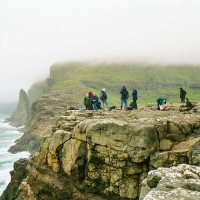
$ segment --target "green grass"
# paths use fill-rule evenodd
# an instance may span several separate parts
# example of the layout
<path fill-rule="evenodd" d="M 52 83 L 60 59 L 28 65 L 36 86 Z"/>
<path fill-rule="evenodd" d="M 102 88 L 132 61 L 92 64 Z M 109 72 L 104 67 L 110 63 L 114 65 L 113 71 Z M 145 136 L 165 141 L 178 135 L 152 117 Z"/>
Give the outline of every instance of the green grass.
<path fill-rule="evenodd" d="M 68 63 L 62 63 L 54 64 L 51 68 L 51 74 L 49 79 L 51 83 L 51 89 L 54 89 L 66 92 L 70 96 L 74 97 L 82 103 L 84 95 L 88 90 L 95 91 L 98 96 L 102 88 L 106 88 L 108 97 L 108 104 L 119 106 L 120 100 L 120 96 L 119 92 L 122 85 L 125 85 L 130 93 L 133 86 L 138 90 L 138 105 L 142 107 L 149 103 L 155 103 L 158 97 L 163 97 L 167 98 L 167 102 L 180 102 L 179 95 L 179 87 L 183 87 L 187 92 L 187 97 L 194 102 L 200 102 L 200 97 L 199 93 L 200 87 L 200 65 L 179 65 L 161 66 L 145 63 L 134 63 L 122 62 L 116 63 L 100 62 L 96 63 L 88 62 L 72 62 Z M 129 97 L 129 103 L 131 100 Z"/>

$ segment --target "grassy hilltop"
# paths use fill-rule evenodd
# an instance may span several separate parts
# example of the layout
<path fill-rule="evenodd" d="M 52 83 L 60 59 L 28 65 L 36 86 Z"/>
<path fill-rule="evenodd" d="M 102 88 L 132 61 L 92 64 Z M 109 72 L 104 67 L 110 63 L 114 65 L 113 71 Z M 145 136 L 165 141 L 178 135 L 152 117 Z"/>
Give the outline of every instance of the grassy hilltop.
<path fill-rule="evenodd" d="M 109 104 L 119 106 L 120 96 L 119 92 L 122 85 L 125 85 L 130 93 L 133 86 L 138 90 L 138 97 L 139 95 L 138 103 L 139 107 L 143 106 L 150 102 L 155 102 L 158 97 L 166 97 L 168 102 L 180 102 L 179 95 L 179 87 L 183 87 L 187 92 L 187 96 L 191 101 L 196 102 L 200 101 L 199 91 L 200 87 L 200 65 L 178 65 L 160 66 L 151 64 L 133 63 L 124 62 L 118 63 L 100 62 L 96 63 L 90 62 L 85 63 L 77 62 L 71 62 L 69 63 L 59 63 L 51 66 L 49 79 L 47 81 L 52 91 L 53 90 L 65 92 L 71 97 L 75 97 L 81 104 L 83 101 L 83 97 L 88 90 L 95 91 L 98 96 L 102 88 L 106 88 L 107 90 Z M 129 102 L 132 100 L 129 97 Z"/>

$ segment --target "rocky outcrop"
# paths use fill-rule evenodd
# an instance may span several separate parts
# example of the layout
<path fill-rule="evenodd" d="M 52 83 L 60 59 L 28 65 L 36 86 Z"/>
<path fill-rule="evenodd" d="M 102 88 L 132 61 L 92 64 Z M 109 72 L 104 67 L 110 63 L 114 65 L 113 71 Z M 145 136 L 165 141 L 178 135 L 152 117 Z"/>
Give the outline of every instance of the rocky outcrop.
<path fill-rule="evenodd" d="M 18 140 L 17 140 L 16 144 L 9 149 L 9 151 L 15 153 L 13 152 L 26 151 L 35 152 L 39 150 L 40 143 L 44 141 L 46 138 L 51 137 L 52 133 L 51 134 L 52 124 L 56 123 L 55 122 L 55 119 L 59 117 L 63 112 L 66 108 L 67 105 L 74 105 L 78 108 L 78 104 L 76 104 L 76 99 L 67 96 L 67 94 L 65 93 L 58 92 L 54 91 L 54 92 L 46 94 L 44 94 L 33 103 L 32 103 L 30 111 L 27 119 L 27 123 L 25 128 L 24 131 L 24 135 Z"/>
<path fill-rule="evenodd" d="M 30 105 L 28 97 L 26 93 L 23 89 L 21 89 L 19 95 L 19 99 L 17 107 L 15 111 L 8 120 L 11 124 L 13 126 L 18 127 L 26 125 L 28 113 L 30 109 Z"/>
<path fill-rule="evenodd" d="M 149 171 L 160 167 L 164 167 L 176 166 L 183 163 L 193 165 L 199 165 L 200 161 L 199 141 L 200 119 L 198 104 L 195 109 L 190 112 L 180 113 L 176 107 L 171 111 L 158 111 L 151 108 L 129 111 L 113 110 L 109 112 L 101 111 L 68 111 L 54 122 L 55 124 L 49 132 L 51 136 L 46 137 L 42 143 L 39 154 L 31 158 L 28 162 L 26 169 L 26 176 L 19 185 L 20 190 L 19 195 L 24 199 L 61 199 L 138 199 L 140 195 L 140 189 Z"/>
<path fill-rule="evenodd" d="M 20 189 L 19 187 L 21 183 L 22 183 L 24 178 L 26 178 L 27 174 L 26 165 L 27 167 L 28 160 L 26 159 L 20 159 L 14 163 L 13 171 L 11 171 L 11 180 L 6 189 L 3 193 L 0 199 L 10 200 L 19 199 L 23 199 L 23 197 L 21 197 Z"/>
<path fill-rule="evenodd" d="M 200 167 L 183 164 L 181 164 L 176 167 L 166 168 L 159 168 L 155 170 L 149 172 L 147 177 L 142 183 L 142 184 L 141 192 L 139 200 L 159 200 L 163 199 L 176 200 L 182 199 L 187 200 L 199 200 L 200 196 Z"/>

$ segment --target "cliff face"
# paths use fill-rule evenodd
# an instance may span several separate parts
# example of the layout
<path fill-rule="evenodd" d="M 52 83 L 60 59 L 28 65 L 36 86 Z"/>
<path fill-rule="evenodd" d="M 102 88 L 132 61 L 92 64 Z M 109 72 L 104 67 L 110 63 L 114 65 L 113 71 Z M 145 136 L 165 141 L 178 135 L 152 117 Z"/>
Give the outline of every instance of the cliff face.
<path fill-rule="evenodd" d="M 49 87 L 46 80 L 38 82 L 34 84 L 33 84 L 29 90 L 28 91 L 28 97 L 31 105 L 38 97 L 39 97 L 45 93 L 48 92 L 49 88 Z"/>
<path fill-rule="evenodd" d="M 152 108 L 130 111 L 125 111 L 117 110 L 109 112 L 97 111 L 68 111 L 54 122 L 50 136 L 42 143 L 39 154 L 29 159 L 23 167 L 26 172 L 18 182 L 19 189 L 16 191 L 11 187 L 6 189 L 0 200 L 8 199 L 8 193 L 12 191 L 14 199 L 42 199 L 46 200 L 65 199 L 138 199 L 140 194 L 140 189 L 149 171 L 161 167 L 167 167 L 176 166 L 182 163 L 193 165 L 200 165 L 200 153 L 199 149 L 200 139 L 199 135 L 200 125 L 199 104 L 194 110 L 186 113 L 180 113 L 176 107 L 171 106 L 169 111 L 156 111 Z M 16 176 L 19 170 L 14 170 L 11 182 L 15 182 Z M 193 189 L 189 188 L 190 192 Z"/>
<path fill-rule="evenodd" d="M 18 127 L 26 125 L 28 113 L 30 109 L 30 105 L 28 97 L 26 93 L 23 89 L 21 89 L 19 95 L 19 99 L 17 107 L 15 111 L 8 120 L 11 124 L 12 125 L 16 127 Z"/>
<path fill-rule="evenodd" d="M 52 126 L 55 122 L 56 118 L 58 118 L 63 112 L 63 110 L 66 110 L 66 106 L 71 104 L 76 106 L 76 100 L 73 98 L 68 97 L 66 93 L 64 93 L 53 91 L 55 92 L 50 92 L 46 94 L 44 94 L 33 103 L 32 103 L 30 111 L 27 119 L 27 123 L 25 128 L 24 129 L 24 135 L 18 140 L 17 140 L 16 144 L 9 149 L 10 152 L 14 152 L 25 151 L 35 152 L 39 150 L 40 143 L 44 141 L 46 138 L 51 137 L 52 133 L 51 132 Z"/>

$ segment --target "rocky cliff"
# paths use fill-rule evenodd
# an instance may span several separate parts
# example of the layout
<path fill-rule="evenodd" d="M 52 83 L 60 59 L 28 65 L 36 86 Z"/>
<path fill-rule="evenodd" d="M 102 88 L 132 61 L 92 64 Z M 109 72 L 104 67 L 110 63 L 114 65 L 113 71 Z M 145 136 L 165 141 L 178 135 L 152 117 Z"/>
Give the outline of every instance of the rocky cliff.
<path fill-rule="evenodd" d="M 17 140 L 16 144 L 9 149 L 9 151 L 15 153 L 13 152 L 26 151 L 35 152 L 39 150 L 40 143 L 44 141 L 46 138 L 51 137 L 52 133 L 51 132 L 52 126 L 55 122 L 56 118 L 58 118 L 63 112 L 63 110 L 66 110 L 66 106 L 71 104 L 77 106 L 78 106 L 76 99 L 68 97 L 69 96 L 65 93 L 58 92 L 56 91 L 52 91 L 54 92 L 49 92 L 46 94 L 41 95 L 41 97 L 36 99 L 37 100 L 33 103 L 32 103 L 30 111 L 28 116 L 27 119 L 26 127 L 24 129 L 24 135 L 18 140 Z"/>
<path fill-rule="evenodd" d="M 26 125 L 28 113 L 30 109 L 30 105 L 28 97 L 26 93 L 22 88 L 19 93 L 19 99 L 17 107 L 15 111 L 8 120 L 11 124 L 12 125 L 16 127 L 18 127 Z"/>
<path fill-rule="evenodd" d="M 11 174 L 12 178 L 11 182 L 1 197 L 1 200 L 12 199 L 48 200 L 81 199 L 139 199 L 141 189 L 150 170 L 154 170 L 160 167 L 172 167 L 182 163 L 187 164 L 200 166 L 200 125 L 199 104 L 191 112 L 179 112 L 177 106 L 170 105 L 168 111 L 158 111 L 153 107 L 130 111 L 113 110 L 109 112 L 97 111 L 67 111 L 55 121 L 52 120 L 53 127 L 49 128 L 48 133 L 48 137 L 44 137 L 39 153 L 31 158 L 26 160 L 18 161 L 15 165 L 14 171 Z M 153 185 L 148 185 L 149 189 L 159 186 L 159 180 Z M 36 135 L 43 134 L 42 128 Z M 193 191 L 192 187 L 188 187 L 189 193 Z M 143 194 L 148 194 L 148 192 L 143 192 Z"/>

